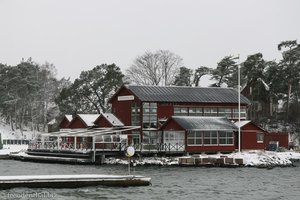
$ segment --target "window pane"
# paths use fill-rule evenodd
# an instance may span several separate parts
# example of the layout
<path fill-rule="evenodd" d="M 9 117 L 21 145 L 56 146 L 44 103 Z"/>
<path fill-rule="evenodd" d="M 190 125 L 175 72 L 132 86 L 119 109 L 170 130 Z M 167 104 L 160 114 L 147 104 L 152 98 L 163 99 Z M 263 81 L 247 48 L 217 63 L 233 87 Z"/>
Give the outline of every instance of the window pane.
<path fill-rule="evenodd" d="M 212 139 L 211 142 L 212 140 L 212 144 L 218 144 L 217 139 Z"/>
<path fill-rule="evenodd" d="M 203 136 L 207 138 L 207 137 L 210 138 L 210 132 L 205 131 L 204 133 L 203 131 Z"/>
<path fill-rule="evenodd" d="M 202 139 L 196 139 L 196 144 L 202 144 Z"/>
<path fill-rule="evenodd" d="M 194 144 L 194 139 L 188 139 L 188 144 Z"/>
<path fill-rule="evenodd" d="M 198 131 L 196 133 L 196 137 L 199 137 L 197 138 L 202 137 L 202 132 Z"/>
<path fill-rule="evenodd" d="M 220 139 L 219 142 L 221 144 L 226 144 L 226 139 Z"/>
<path fill-rule="evenodd" d="M 204 139 L 204 144 L 210 144 L 210 139 Z"/>
<path fill-rule="evenodd" d="M 226 132 L 220 131 L 219 133 L 219 137 L 226 137 Z"/>
<path fill-rule="evenodd" d="M 211 137 L 217 137 L 217 132 L 216 131 L 212 131 L 211 133 Z"/>

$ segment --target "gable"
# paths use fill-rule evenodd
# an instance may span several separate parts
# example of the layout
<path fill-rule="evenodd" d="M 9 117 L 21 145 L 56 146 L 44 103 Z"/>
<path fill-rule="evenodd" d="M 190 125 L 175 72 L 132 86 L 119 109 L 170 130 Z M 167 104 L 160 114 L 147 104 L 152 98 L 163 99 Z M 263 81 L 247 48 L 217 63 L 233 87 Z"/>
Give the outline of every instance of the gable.
<path fill-rule="evenodd" d="M 80 117 L 76 116 L 70 123 L 68 127 L 69 128 L 87 128 L 88 126 L 84 123 Z"/>
<path fill-rule="evenodd" d="M 64 128 L 68 128 L 68 127 L 70 123 L 70 122 L 65 116 L 60 123 L 59 126 L 59 128 L 64 129 Z"/>

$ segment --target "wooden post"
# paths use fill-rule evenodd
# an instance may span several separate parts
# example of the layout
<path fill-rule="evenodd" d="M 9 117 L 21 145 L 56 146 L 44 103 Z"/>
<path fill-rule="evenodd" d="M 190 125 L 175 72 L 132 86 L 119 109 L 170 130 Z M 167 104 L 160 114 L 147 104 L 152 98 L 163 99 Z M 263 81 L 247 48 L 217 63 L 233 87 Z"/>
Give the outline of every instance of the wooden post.
<path fill-rule="evenodd" d="M 74 136 L 74 150 L 78 149 L 77 148 L 76 146 L 77 144 L 77 138 L 78 137 Z"/>
<path fill-rule="evenodd" d="M 92 139 L 92 143 L 93 153 L 92 162 L 95 163 L 96 158 L 96 154 L 95 141 L 95 136 L 93 136 Z"/>
<path fill-rule="evenodd" d="M 60 141 L 61 137 L 59 135 L 57 138 L 57 148 L 59 151 L 60 147 Z"/>

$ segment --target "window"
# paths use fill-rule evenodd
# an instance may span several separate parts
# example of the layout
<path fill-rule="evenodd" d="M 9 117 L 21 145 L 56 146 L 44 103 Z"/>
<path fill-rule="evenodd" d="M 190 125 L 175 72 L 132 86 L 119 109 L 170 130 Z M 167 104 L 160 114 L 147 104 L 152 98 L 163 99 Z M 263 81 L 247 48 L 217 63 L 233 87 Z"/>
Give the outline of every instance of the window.
<path fill-rule="evenodd" d="M 218 116 L 221 116 L 226 117 L 230 119 L 232 118 L 231 113 L 231 108 L 219 108 L 218 111 Z"/>
<path fill-rule="evenodd" d="M 133 102 L 131 109 L 131 125 L 134 126 L 140 126 L 140 108 L 138 104 L 134 103 Z"/>
<path fill-rule="evenodd" d="M 162 142 L 160 142 L 161 140 L 161 135 L 160 131 L 159 133 L 156 131 L 144 131 L 143 134 L 143 143 L 146 144 L 157 144 Z"/>
<path fill-rule="evenodd" d="M 204 116 L 216 116 L 219 114 L 217 112 L 217 108 L 204 108 Z"/>
<path fill-rule="evenodd" d="M 183 145 L 184 143 L 184 132 L 182 131 L 164 131 L 164 143 L 169 144 L 176 144 Z"/>
<path fill-rule="evenodd" d="M 257 143 L 263 143 L 264 141 L 264 134 L 262 133 L 257 133 L 256 138 L 257 136 Z"/>
<path fill-rule="evenodd" d="M 189 109 L 189 116 L 203 116 L 203 109 L 202 108 L 198 108 L 192 107 L 190 108 Z"/>
<path fill-rule="evenodd" d="M 188 116 L 188 108 L 186 107 L 175 107 L 174 110 L 174 115 L 177 116 Z"/>
<path fill-rule="evenodd" d="M 219 144 L 222 145 L 229 145 L 233 144 L 233 132 L 220 131 L 218 132 L 219 134 Z"/>
<path fill-rule="evenodd" d="M 202 132 L 200 131 L 192 131 L 188 132 L 188 145 L 201 145 L 203 144 L 202 137 Z"/>
<path fill-rule="evenodd" d="M 137 131 L 132 131 L 131 138 L 132 136 L 132 144 L 140 144 L 140 133 Z"/>
<path fill-rule="evenodd" d="M 240 112 L 241 119 L 246 119 L 247 118 L 247 114 L 246 109 L 245 107 L 241 107 L 241 114 Z M 233 111 L 233 119 L 238 119 L 239 115 L 238 108 L 234 108 Z"/>
<path fill-rule="evenodd" d="M 157 127 L 157 104 L 155 103 L 144 103 L 143 106 L 143 128 L 146 129 L 154 129 L 152 128 L 156 129 Z"/>
<path fill-rule="evenodd" d="M 217 145 L 218 143 L 218 132 L 216 131 L 204 131 L 203 134 L 203 141 L 204 145 Z"/>

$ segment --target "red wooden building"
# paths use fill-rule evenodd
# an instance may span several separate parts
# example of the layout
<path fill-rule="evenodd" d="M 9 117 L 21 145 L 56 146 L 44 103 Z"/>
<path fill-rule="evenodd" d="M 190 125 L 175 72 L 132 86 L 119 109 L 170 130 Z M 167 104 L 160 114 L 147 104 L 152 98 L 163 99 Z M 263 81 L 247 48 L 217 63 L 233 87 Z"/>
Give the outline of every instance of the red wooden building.
<path fill-rule="evenodd" d="M 68 128 L 69 125 L 73 118 L 72 115 L 65 115 L 61 121 L 59 125 L 60 130 L 61 129 L 65 129 Z"/>
<path fill-rule="evenodd" d="M 165 143 L 167 137 L 161 129 L 167 120 L 173 116 L 216 117 L 224 117 L 228 119 L 234 121 L 238 120 L 238 92 L 231 88 L 209 88 L 189 87 L 167 86 L 169 87 L 157 86 L 136 86 L 130 85 L 126 86 L 122 86 L 110 100 L 112 107 L 112 113 L 120 119 L 126 126 L 140 126 L 141 130 L 132 132 L 132 143 L 142 143 L 145 148 L 150 148 L 151 144 L 154 149 L 156 144 L 168 145 Z M 250 103 L 248 99 L 241 95 L 241 120 L 247 120 L 247 107 Z M 217 146 L 216 151 L 233 150 L 234 146 L 230 147 Z M 191 150 L 193 153 L 193 148 L 188 148 L 184 150 L 188 152 Z M 172 121 L 168 123 L 174 124 Z M 185 136 L 185 140 L 187 140 L 187 136 Z M 182 129 L 183 127 L 177 127 Z"/>
<path fill-rule="evenodd" d="M 237 128 L 232 122 L 225 117 L 214 117 L 192 116 L 174 116 L 169 118 L 165 124 L 161 127 L 163 138 L 163 143 L 172 145 L 174 148 L 178 148 L 183 149 L 187 152 L 191 153 L 210 152 L 231 152 L 236 149 L 235 144 L 235 135 Z"/>
<path fill-rule="evenodd" d="M 127 86 L 122 86 L 113 96 L 110 100 L 112 107 L 112 113 L 103 113 L 99 115 L 77 115 L 68 124 L 65 118 L 61 124 L 61 128 L 79 129 L 90 128 L 111 128 L 139 126 L 139 129 L 128 131 L 123 131 L 122 134 L 128 134 L 127 141 L 130 144 L 135 144 L 137 148 L 142 151 L 169 151 L 193 153 L 208 152 L 229 152 L 238 149 L 238 127 L 241 128 L 241 150 L 262 149 L 267 149 L 269 142 L 280 141 L 280 145 L 284 146 L 288 142 L 288 138 L 286 134 L 279 137 L 278 134 L 272 134 L 261 128 L 247 119 L 247 108 L 251 102 L 241 94 L 241 123 L 238 122 L 238 91 L 228 88 L 207 88 L 171 86 L 167 87 L 157 86 L 137 86 L 129 85 Z"/>
<path fill-rule="evenodd" d="M 253 122 L 248 120 L 246 120 L 239 122 L 235 122 L 235 125 L 241 129 L 241 148 L 244 150 L 265 149 L 265 137 L 267 133 L 267 131 L 258 126 L 254 123 Z"/>

